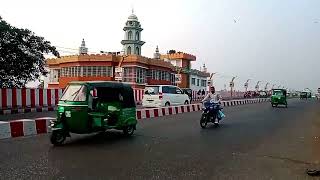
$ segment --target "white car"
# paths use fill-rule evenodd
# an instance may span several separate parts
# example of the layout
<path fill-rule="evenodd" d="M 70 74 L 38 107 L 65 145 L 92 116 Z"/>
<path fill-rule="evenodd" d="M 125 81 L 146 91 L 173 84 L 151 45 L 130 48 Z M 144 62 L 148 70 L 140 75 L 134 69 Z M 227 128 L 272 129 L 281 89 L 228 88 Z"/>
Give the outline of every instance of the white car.
<path fill-rule="evenodd" d="M 187 94 L 184 94 L 182 90 L 179 87 L 170 85 L 150 85 L 145 87 L 144 96 L 143 95 L 142 106 L 145 107 L 157 107 L 170 106 L 174 106 L 188 104 L 190 103 L 190 100 Z"/>

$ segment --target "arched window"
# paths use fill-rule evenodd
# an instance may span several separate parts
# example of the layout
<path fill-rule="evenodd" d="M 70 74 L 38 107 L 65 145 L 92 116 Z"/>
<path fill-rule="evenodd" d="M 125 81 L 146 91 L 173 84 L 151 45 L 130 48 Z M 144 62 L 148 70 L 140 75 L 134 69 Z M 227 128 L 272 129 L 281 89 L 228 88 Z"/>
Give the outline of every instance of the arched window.
<path fill-rule="evenodd" d="M 130 45 L 127 49 L 127 54 L 130 55 L 131 53 L 131 49 Z"/>
<path fill-rule="evenodd" d="M 140 32 L 136 32 L 135 39 L 136 40 L 140 40 L 139 33 Z"/>
<path fill-rule="evenodd" d="M 140 52 L 139 47 L 136 47 L 135 52 L 135 54 L 140 55 Z"/>
<path fill-rule="evenodd" d="M 132 31 L 129 31 L 128 34 L 128 40 L 131 40 L 132 38 Z"/>

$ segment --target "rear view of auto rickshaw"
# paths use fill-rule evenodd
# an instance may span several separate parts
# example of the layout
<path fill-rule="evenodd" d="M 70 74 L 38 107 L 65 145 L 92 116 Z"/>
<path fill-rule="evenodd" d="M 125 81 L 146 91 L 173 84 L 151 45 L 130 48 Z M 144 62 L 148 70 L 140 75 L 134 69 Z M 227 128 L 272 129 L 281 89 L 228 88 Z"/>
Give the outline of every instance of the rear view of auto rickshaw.
<path fill-rule="evenodd" d="M 124 134 L 129 136 L 133 134 L 136 128 L 137 121 L 136 118 L 136 109 L 133 90 L 130 85 L 116 82 L 98 81 L 93 81 L 89 82 L 73 82 L 69 83 L 60 100 L 59 101 L 57 111 L 57 116 L 56 120 L 51 122 L 52 132 L 50 138 L 51 143 L 55 145 L 61 145 L 65 141 L 66 137 L 70 137 L 70 133 L 85 134 L 99 132 L 103 132 L 109 129 L 123 130 Z"/>
<path fill-rule="evenodd" d="M 272 107 L 278 107 L 278 105 L 285 105 L 283 106 L 287 107 L 287 91 L 284 89 L 272 89 L 271 103 Z"/>
<path fill-rule="evenodd" d="M 301 92 L 300 95 L 300 99 L 308 99 L 308 92 Z"/>

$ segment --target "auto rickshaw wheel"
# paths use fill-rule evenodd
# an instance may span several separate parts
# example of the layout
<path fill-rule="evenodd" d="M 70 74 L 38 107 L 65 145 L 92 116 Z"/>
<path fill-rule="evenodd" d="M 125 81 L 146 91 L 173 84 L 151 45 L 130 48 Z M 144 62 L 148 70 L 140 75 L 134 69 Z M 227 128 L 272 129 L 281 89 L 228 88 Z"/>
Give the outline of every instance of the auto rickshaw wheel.
<path fill-rule="evenodd" d="M 127 136 L 132 136 L 133 135 L 135 130 L 135 126 L 133 125 L 128 125 L 130 126 L 126 126 L 123 130 L 123 133 Z"/>
<path fill-rule="evenodd" d="M 56 146 L 62 145 L 66 138 L 66 137 L 65 133 L 61 130 L 56 130 L 58 131 L 53 131 L 51 134 L 50 139 L 51 143 Z"/>

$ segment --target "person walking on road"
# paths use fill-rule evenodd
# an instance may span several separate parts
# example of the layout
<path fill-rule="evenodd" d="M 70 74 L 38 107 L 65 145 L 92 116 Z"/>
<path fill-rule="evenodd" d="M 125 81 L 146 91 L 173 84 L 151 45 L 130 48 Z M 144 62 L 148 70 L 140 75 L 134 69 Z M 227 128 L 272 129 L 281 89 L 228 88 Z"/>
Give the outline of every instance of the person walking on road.
<path fill-rule="evenodd" d="M 206 93 L 205 92 L 204 88 L 202 91 L 202 98 L 204 98 Z"/>

